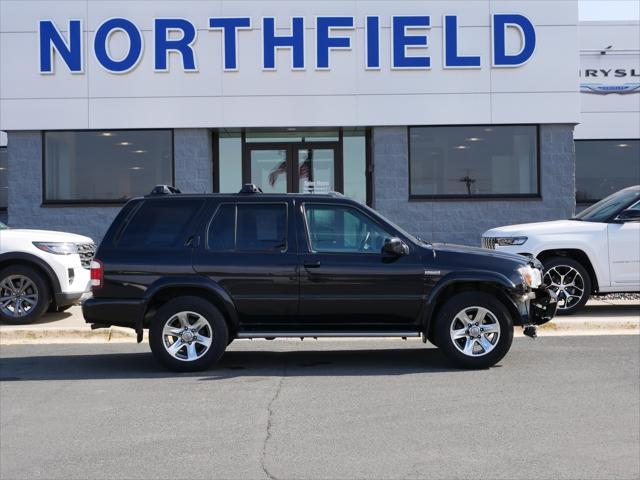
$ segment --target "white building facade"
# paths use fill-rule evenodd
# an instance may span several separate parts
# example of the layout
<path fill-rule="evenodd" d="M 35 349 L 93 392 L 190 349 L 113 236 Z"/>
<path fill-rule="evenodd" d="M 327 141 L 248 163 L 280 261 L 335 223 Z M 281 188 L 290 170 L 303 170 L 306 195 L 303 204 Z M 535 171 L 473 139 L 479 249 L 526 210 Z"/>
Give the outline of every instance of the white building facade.
<path fill-rule="evenodd" d="M 581 93 L 579 75 L 587 55 L 581 55 L 577 1 L 462 0 L 454 2 L 378 1 L 206 1 L 148 2 L 0 0 L 0 129 L 8 133 L 0 177 L 5 183 L 5 216 L 11 226 L 63 229 L 100 238 L 125 200 L 148 193 L 156 183 L 174 184 L 184 192 L 233 192 L 249 181 L 270 192 L 319 192 L 334 190 L 366 202 L 417 234 L 433 240 L 477 244 L 481 231 L 500 224 L 568 217 L 576 208 L 576 161 L 573 130 L 586 114 L 593 118 L 615 98 L 614 115 L 622 109 L 637 121 L 639 93 Z M 627 68 L 630 83 L 639 81 L 632 61 Z M 618 135 L 633 141 L 633 126 Z M 614 47 L 633 57 L 633 46 Z M 637 145 L 616 148 L 629 153 Z M 594 28 L 593 45 L 602 31 Z M 580 135 L 591 138 L 587 126 Z"/>

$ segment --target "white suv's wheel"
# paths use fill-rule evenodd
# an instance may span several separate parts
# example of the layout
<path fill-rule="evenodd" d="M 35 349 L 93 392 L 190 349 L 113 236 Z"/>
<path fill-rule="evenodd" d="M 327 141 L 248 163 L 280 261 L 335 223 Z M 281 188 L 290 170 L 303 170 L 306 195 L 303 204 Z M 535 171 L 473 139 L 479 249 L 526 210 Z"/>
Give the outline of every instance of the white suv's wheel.
<path fill-rule="evenodd" d="M 513 325 L 511 317 L 505 306 L 495 297 L 483 292 L 465 292 L 454 295 L 446 302 L 437 315 L 435 327 L 435 335 L 438 346 L 448 359 L 458 367 L 474 369 L 488 368 L 501 360 L 509 351 L 513 338 Z"/>
<path fill-rule="evenodd" d="M 565 257 L 554 257 L 544 262 L 544 270 L 543 283 L 556 293 L 558 300 L 557 315 L 570 315 L 580 310 L 587 302 L 591 294 L 592 285 L 590 275 L 581 264 L 571 258 Z"/>
<path fill-rule="evenodd" d="M 226 323 L 223 317 L 215 307 L 205 300 L 199 297 L 180 297 L 169 302 L 161 307 L 152 321 L 150 327 L 149 342 L 154 356 L 168 368 L 175 371 L 197 371 L 205 368 L 219 360 L 228 344 L 228 331 Z"/>
<path fill-rule="evenodd" d="M 51 301 L 49 286 L 46 280 L 38 271 L 31 267 L 23 265 L 5 267 L 0 273 L 0 320 L 6 323 L 15 324 L 28 324 L 40 318 L 46 311 Z"/>

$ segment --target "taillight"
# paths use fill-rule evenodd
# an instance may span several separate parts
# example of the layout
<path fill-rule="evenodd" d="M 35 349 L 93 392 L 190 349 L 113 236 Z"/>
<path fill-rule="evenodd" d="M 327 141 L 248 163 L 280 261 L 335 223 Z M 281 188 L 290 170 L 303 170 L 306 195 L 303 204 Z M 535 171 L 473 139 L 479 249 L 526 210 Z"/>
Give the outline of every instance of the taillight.
<path fill-rule="evenodd" d="M 103 265 L 101 261 L 95 259 L 90 262 L 90 280 L 92 289 L 100 289 L 103 285 Z"/>

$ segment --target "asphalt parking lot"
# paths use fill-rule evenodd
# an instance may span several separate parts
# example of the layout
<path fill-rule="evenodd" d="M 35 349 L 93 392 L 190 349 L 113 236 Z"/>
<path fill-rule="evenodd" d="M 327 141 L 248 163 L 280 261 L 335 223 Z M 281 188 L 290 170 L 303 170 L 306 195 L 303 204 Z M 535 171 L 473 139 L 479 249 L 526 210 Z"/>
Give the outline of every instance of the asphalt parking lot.
<path fill-rule="evenodd" d="M 0 346 L 0 478 L 380 478 L 637 478 L 640 474 L 640 339 L 638 335 L 516 339 L 509 355 L 496 368 L 475 372 L 452 370 L 439 352 L 416 341 L 235 341 L 219 365 L 201 374 L 174 374 L 160 370 L 144 344 L 24 345 Z"/>

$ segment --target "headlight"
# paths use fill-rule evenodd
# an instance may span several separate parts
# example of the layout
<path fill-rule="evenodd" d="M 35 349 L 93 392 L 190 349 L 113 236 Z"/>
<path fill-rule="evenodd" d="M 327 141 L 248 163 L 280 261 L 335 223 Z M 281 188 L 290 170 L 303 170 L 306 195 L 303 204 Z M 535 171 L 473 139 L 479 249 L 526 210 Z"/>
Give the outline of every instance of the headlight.
<path fill-rule="evenodd" d="M 516 246 L 523 245 L 527 241 L 528 237 L 522 236 L 517 237 L 499 237 L 495 239 L 496 244 L 500 246 Z"/>
<path fill-rule="evenodd" d="M 33 245 L 39 249 L 46 252 L 58 255 L 64 255 L 77 254 L 78 252 L 77 247 L 75 243 L 65 242 L 33 242 Z"/>
<path fill-rule="evenodd" d="M 527 265 L 519 268 L 518 271 L 521 274 L 524 284 L 534 289 L 539 287 L 542 283 L 542 274 L 540 270 Z"/>

